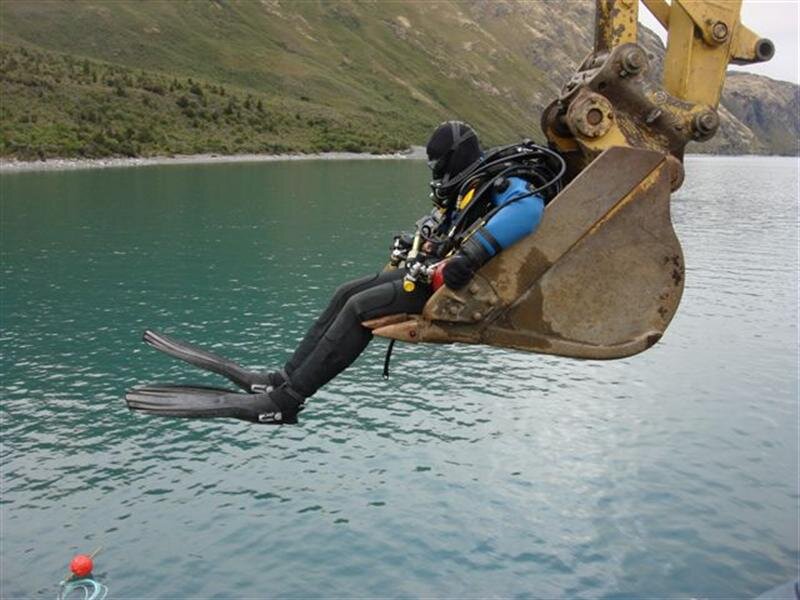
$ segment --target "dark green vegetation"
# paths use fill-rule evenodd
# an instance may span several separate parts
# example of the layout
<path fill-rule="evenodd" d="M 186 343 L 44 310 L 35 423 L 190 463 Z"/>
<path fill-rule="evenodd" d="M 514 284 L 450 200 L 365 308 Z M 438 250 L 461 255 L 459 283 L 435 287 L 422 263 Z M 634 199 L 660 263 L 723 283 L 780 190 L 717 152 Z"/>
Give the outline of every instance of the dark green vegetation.
<path fill-rule="evenodd" d="M 319 152 L 338 150 L 373 152 L 402 149 L 407 146 L 396 127 L 381 128 L 377 116 L 358 117 L 323 106 L 272 97 L 193 78 L 180 78 L 48 52 L 0 46 L 0 81 L 3 101 L 0 107 L 0 154 L 20 158 L 134 156 L 205 153 L 252 153 Z"/>
<path fill-rule="evenodd" d="M 448 117 L 470 120 L 489 144 L 525 137 L 540 139 L 539 115 L 592 46 L 593 6 L 591 2 L 457 1 L 393 2 L 245 0 L 1 0 L 0 31 L 3 65 L 0 77 L 2 100 L 0 155 L 21 157 L 135 155 L 211 152 L 225 153 L 341 150 L 388 151 L 422 143 L 432 127 Z M 766 132 L 783 129 L 761 124 L 732 108 L 714 149 L 725 152 L 777 152 Z M 642 31 L 641 42 L 656 55 L 661 44 L 650 31 Z M 734 104 L 745 108 L 750 98 L 764 89 L 759 83 Z M 765 114 L 781 111 L 783 95 Z"/>
<path fill-rule="evenodd" d="M 291 3 L 224 0 L 115 2 L 4 0 L 0 5 L 0 30 L 4 44 L 2 136 L 1 153 L 6 156 L 88 156 L 212 152 L 228 153 L 337 150 L 388 151 L 422 142 L 432 126 L 453 115 L 472 120 L 490 142 L 538 134 L 538 111 L 555 90 L 522 49 L 491 48 L 487 35 L 500 40 L 504 20 L 495 35 L 483 30 L 461 3 Z M 530 35 L 517 32 L 520 43 Z M 545 86 L 552 90 L 536 99 Z"/>

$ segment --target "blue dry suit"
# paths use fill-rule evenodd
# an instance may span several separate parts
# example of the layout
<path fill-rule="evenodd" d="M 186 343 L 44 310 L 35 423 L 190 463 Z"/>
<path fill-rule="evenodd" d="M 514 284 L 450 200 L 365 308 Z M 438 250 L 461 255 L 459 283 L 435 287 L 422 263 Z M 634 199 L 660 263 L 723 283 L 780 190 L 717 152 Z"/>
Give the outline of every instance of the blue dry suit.
<path fill-rule="evenodd" d="M 327 307 L 312 326 L 284 367 L 284 372 L 294 389 L 305 398 L 311 396 L 323 385 L 351 364 L 360 354 L 372 338 L 371 330 L 361 324 L 367 320 L 394 314 L 420 314 L 432 292 L 431 287 L 422 285 L 409 292 L 403 289 L 402 283 L 405 272 L 403 268 L 379 273 L 344 283 L 336 290 Z M 539 226 L 545 203 L 540 195 L 530 195 L 526 181 L 518 178 L 508 178 L 509 186 L 501 192 L 492 192 L 492 204 L 500 209 L 473 235 L 492 256 L 534 231 Z M 457 208 L 445 220 L 443 229 L 450 227 L 462 212 Z"/>
<path fill-rule="evenodd" d="M 508 187 L 501 192 L 492 192 L 491 201 L 494 207 L 499 207 L 498 211 L 481 227 L 473 234 L 474 238 L 479 241 L 485 250 L 492 256 L 509 247 L 524 237 L 534 232 L 538 227 L 544 211 L 544 198 L 538 194 L 531 195 L 528 189 L 528 181 L 511 176 L 508 180 Z M 457 209 L 448 220 L 448 224 L 456 221 L 461 211 Z"/>

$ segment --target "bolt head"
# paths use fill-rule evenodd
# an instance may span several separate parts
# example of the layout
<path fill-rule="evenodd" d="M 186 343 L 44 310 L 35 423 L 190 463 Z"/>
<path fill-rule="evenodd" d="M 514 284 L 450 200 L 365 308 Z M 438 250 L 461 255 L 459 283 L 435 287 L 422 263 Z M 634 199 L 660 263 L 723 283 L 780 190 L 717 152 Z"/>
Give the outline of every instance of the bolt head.
<path fill-rule="evenodd" d="M 631 74 L 637 74 L 645 67 L 645 56 L 641 50 L 635 48 L 628 51 L 622 58 L 622 65 L 625 70 L 626 71 Z"/>
<path fill-rule="evenodd" d="M 708 131 L 713 130 L 718 124 L 718 120 L 712 112 L 702 114 L 698 120 L 698 125 L 699 123 L 701 129 Z"/>
<path fill-rule="evenodd" d="M 712 36 L 716 41 L 721 42 L 725 41 L 728 36 L 728 27 L 725 23 L 721 21 L 717 21 L 712 28 Z"/>
<path fill-rule="evenodd" d="M 590 125 L 595 126 L 599 124 L 603 120 L 603 115 L 601 110 L 597 108 L 591 108 L 586 114 L 586 120 Z"/>
<path fill-rule="evenodd" d="M 692 123 L 695 138 L 701 140 L 708 139 L 715 133 L 719 126 L 719 117 L 715 111 L 706 111 L 695 116 Z"/>

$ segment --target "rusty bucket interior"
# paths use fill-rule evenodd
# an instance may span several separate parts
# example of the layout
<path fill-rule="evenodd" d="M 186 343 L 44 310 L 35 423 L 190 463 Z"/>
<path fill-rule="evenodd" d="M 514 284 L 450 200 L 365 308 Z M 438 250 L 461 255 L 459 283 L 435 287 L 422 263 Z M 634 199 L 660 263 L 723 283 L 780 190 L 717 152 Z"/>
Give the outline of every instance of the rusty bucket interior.
<path fill-rule="evenodd" d="M 630 356 L 649 348 L 661 338 L 677 309 L 682 294 L 684 278 L 683 253 L 670 219 L 670 171 L 665 155 L 660 152 L 626 147 L 612 147 L 603 152 L 548 204 L 540 228 L 487 263 L 464 289 L 456 291 L 443 287 L 435 292 L 420 315 L 393 315 L 365 323 L 375 335 L 413 343 L 474 343 L 577 358 L 608 359 Z"/>

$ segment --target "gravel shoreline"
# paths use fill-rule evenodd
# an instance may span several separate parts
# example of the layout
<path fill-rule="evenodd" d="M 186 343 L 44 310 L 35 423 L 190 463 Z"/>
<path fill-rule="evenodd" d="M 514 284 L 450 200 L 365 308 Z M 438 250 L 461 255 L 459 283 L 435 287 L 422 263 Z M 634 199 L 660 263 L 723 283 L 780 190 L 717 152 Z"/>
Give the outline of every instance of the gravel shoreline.
<path fill-rule="evenodd" d="M 424 146 L 414 146 L 402 152 L 387 154 L 376 154 L 345 152 L 336 152 L 305 154 L 248 154 L 228 155 L 206 154 L 166 156 L 139 158 L 128 158 L 116 157 L 96 159 L 78 159 L 56 158 L 43 161 L 24 161 L 13 159 L 0 159 L 0 174 L 26 172 L 135 167 L 163 165 L 240 163 L 323 160 L 426 160 L 426 152 Z M 735 155 L 695 154 L 687 153 L 684 157 L 701 158 L 727 158 L 733 156 L 770 156 L 768 155 Z"/>
<path fill-rule="evenodd" d="M 415 146 L 406 151 L 392 154 L 375 154 L 344 152 L 334 152 L 311 154 L 251 154 L 229 155 L 206 154 L 137 158 L 68 159 L 51 159 L 43 161 L 25 161 L 0 159 L 0 173 L 5 173 L 113 168 L 162 165 L 201 164 L 267 162 L 307 160 L 389 160 L 408 159 L 415 160 L 424 158 L 424 148 Z"/>

